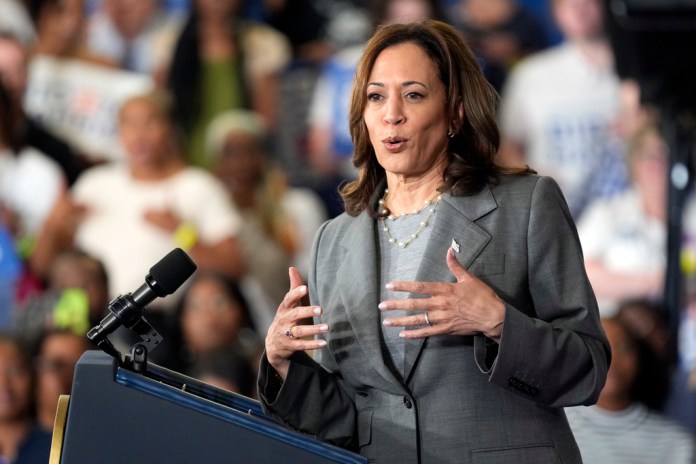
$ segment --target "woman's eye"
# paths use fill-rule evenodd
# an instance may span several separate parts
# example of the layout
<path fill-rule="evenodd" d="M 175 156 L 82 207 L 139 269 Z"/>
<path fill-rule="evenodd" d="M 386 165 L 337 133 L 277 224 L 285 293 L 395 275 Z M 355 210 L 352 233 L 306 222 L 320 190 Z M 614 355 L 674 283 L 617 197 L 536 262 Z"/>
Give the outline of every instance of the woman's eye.
<path fill-rule="evenodd" d="M 417 92 L 410 92 L 406 94 L 406 98 L 410 100 L 419 100 L 423 98 L 423 95 Z"/>
<path fill-rule="evenodd" d="M 380 94 L 376 93 L 369 93 L 367 97 L 368 101 L 376 102 L 382 98 Z"/>

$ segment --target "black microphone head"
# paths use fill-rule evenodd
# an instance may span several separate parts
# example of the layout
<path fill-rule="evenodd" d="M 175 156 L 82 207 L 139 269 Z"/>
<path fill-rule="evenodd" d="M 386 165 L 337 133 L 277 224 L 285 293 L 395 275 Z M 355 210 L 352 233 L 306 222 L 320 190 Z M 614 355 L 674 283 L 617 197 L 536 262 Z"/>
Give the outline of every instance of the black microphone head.
<path fill-rule="evenodd" d="M 197 267 L 188 255 L 181 248 L 175 248 L 151 268 L 146 281 L 158 297 L 163 297 L 173 293 L 193 274 Z"/>

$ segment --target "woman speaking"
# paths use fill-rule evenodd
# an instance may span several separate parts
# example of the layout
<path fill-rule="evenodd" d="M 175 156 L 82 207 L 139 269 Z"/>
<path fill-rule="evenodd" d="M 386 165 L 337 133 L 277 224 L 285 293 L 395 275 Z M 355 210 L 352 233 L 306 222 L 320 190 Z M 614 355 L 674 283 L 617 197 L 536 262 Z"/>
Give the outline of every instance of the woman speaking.
<path fill-rule="evenodd" d="M 306 285 L 295 268 L 290 270 L 291 288 L 280 305 L 266 338 L 259 380 L 260 397 L 266 413 L 291 427 L 318 438 L 357 451 L 377 463 L 578 463 L 582 461 L 562 407 L 595 403 L 606 377 L 611 352 L 599 321 L 596 300 L 584 270 L 582 253 L 567 205 L 556 183 L 529 170 L 504 169 L 493 163 L 500 139 L 495 118 L 497 95 L 483 77 L 469 48 L 451 26 L 433 21 L 380 28 L 370 40 L 357 69 L 351 102 L 350 126 L 360 178 L 341 189 L 346 213 L 326 223 L 317 234 L 309 279 Z M 315 350 L 313 359 L 305 350 Z"/>

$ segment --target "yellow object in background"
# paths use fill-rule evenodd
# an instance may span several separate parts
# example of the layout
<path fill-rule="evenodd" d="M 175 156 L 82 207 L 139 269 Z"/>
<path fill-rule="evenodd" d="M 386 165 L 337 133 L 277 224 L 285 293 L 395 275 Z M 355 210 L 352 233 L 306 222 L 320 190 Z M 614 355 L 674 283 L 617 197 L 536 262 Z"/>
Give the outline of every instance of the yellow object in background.
<path fill-rule="evenodd" d="M 56 328 L 63 329 L 68 329 L 79 335 L 85 335 L 88 331 L 90 327 L 89 318 L 89 302 L 87 294 L 84 290 L 77 288 L 69 288 L 64 290 L 54 308 L 54 323 Z"/>

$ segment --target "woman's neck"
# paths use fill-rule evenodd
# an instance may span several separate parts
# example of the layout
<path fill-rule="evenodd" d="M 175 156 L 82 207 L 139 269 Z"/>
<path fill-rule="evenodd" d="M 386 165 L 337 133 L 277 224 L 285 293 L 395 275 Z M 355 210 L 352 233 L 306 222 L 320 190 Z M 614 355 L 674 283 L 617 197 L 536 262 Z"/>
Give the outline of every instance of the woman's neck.
<path fill-rule="evenodd" d="M 144 165 L 135 167 L 131 167 L 130 172 L 133 178 L 140 181 L 156 181 L 165 179 L 170 177 L 182 170 L 185 166 L 184 162 L 178 159 L 159 164 Z"/>
<path fill-rule="evenodd" d="M 387 177 L 387 184 L 388 192 L 384 197 L 384 205 L 389 211 L 391 215 L 398 216 L 420 210 L 425 205 L 427 201 L 432 201 L 437 197 L 437 193 L 442 187 L 443 183 L 441 173 L 433 171 L 422 178 L 411 180 L 395 177 L 393 178 Z"/>

